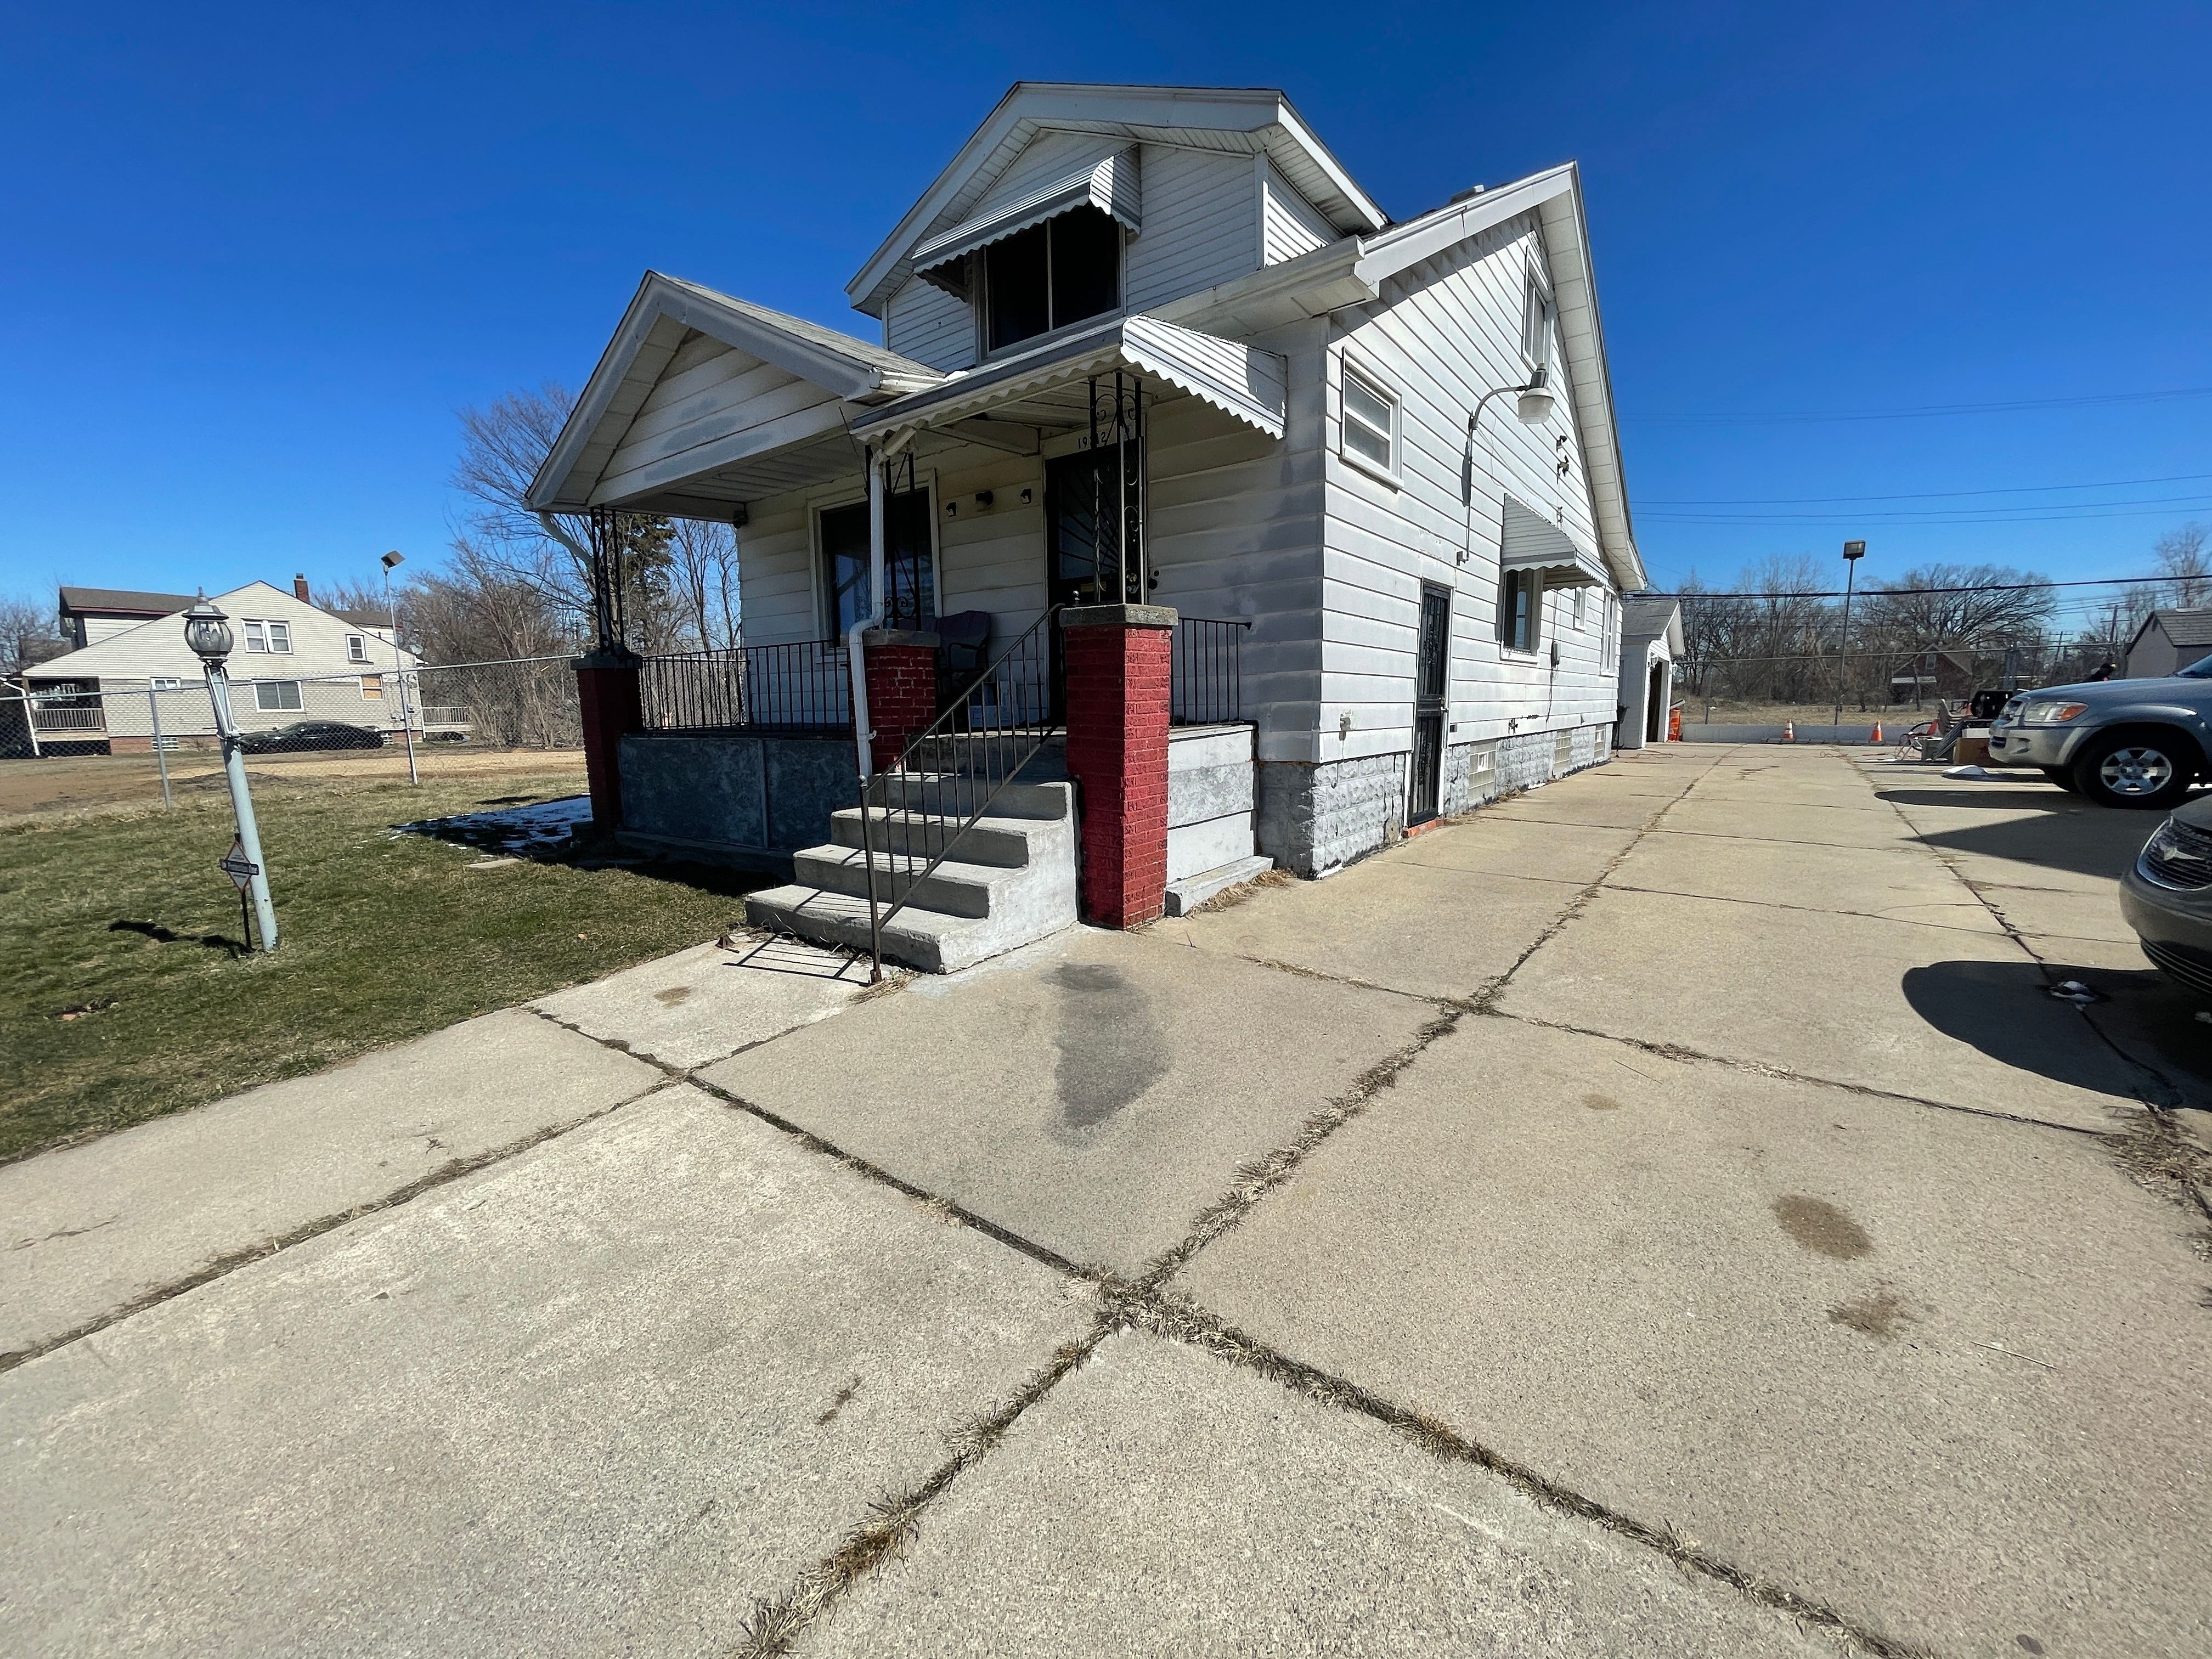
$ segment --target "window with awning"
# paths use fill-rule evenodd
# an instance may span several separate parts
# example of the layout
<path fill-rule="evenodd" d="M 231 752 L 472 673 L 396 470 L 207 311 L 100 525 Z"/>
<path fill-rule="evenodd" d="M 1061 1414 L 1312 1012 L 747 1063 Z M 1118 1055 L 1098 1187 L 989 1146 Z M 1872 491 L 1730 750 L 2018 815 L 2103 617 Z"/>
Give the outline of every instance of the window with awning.
<path fill-rule="evenodd" d="M 987 246 L 981 252 L 983 305 L 988 349 L 996 350 L 1115 310 L 1120 304 L 1121 234 L 1116 222 L 1094 208 L 1085 205 Z"/>

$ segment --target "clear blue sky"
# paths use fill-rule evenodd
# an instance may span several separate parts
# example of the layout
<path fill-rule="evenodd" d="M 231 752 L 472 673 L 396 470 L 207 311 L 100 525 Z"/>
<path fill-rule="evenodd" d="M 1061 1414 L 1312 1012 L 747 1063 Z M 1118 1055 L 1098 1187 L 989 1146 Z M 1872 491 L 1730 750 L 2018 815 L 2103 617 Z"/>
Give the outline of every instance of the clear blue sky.
<path fill-rule="evenodd" d="M 510 6 L 17 8 L 0 70 L 0 592 L 39 592 L 57 581 L 173 589 L 367 574 L 387 546 L 434 559 L 447 540 L 457 409 L 547 378 L 580 382 L 647 265 L 861 332 L 841 285 L 1011 82 L 1018 77 L 1281 86 L 1368 190 L 1399 217 L 1571 156 L 1582 162 L 1639 541 L 1657 578 L 1727 577 L 1750 559 L 1869 541 L 1869 580 L 1931 559 L 1999 560 L 2082 577 L 2140 571 L 2157 533 L 2211 508 L 2212 395 L 1879 421 L 1705 420 L 2099 398 L 2212 387 L 2211 14 L 2201 6 L 1510 7 L 1158 6 Z M 1927 497 L 1924 494 L 2133 482 L 2111 489 Z M 1921 497 L 1802 505 L 1799 497 Z"/>

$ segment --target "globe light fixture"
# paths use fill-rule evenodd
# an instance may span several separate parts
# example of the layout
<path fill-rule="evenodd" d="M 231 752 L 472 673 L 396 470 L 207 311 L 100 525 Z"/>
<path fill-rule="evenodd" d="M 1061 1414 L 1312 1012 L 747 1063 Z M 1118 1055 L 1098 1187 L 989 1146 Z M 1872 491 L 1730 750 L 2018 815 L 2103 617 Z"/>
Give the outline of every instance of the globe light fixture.
<path fill-rule="evenodd" d="M 1554 395 L 1547 384 L 1547 371 L 1540 366 L 1535 369 L 1530 382 L 1517 390 L 1516 412 L 1522 423 L 1533 425 L 1539 424 L 1548 419 L 1553 412 L 1556 401 Z"/>
<path fill-rule="evenodd" d="M 225 614 L 203 594 L 196 604 L 185 613 L 185 633 L 187 644 L 208 667 L 221 668 L 234 647 L 234 638 Z"/>

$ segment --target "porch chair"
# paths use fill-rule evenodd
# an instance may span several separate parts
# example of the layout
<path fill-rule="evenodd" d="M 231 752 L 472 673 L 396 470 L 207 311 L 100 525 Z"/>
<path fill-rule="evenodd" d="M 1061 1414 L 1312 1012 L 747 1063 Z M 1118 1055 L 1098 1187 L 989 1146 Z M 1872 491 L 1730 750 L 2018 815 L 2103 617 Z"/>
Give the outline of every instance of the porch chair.
<path fill-rule="evenodd" d="M 992 627 L 992 614 L 977 609 L 938 617 L 933 626 L 939 639 L 936 657 L 937 704 L 940 712 L 953 707 L 971 688 L 988 662 L 988 647 Z"/>

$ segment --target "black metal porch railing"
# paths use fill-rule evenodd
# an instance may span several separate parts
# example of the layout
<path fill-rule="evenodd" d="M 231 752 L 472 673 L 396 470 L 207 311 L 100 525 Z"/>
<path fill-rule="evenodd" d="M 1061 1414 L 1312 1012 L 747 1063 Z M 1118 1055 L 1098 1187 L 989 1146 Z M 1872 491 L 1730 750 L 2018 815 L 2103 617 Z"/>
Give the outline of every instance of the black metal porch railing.
<path fill-rule="evenodd" d="M 1249 621 L 1182 617 L 1176 624 L 1172 648 L 1170 695 L 1171 724 L 1200 725 L 1233 723 L 1243 720 L 1241 651 L 1244 635 L 1253 626 Z"/>
<path fill-rule="evenodd" d="M 763 727 L 799 731 L 850 731 L 852 724 L 850 681 L 847 647 L 842 641 L 816 641 L 798 643 L 659 654 L 641 659 L 640 681 L 643 726 L 648 731 L 685 732 Z"/>
<path fill-rule="evenodd" d="M 888 766 L 873 773 L 863 791 L 860 811 L 863 857 L 866 860 L 872 980 L 880 979 L 882 930 L 1062 726 L 1054 712 L 1060 702 L 1054 679 L 1061 667 L 1051 639 L 1065 606 L 1055 605 L 986 667 L 932 724 L 912 739 Z"/>

